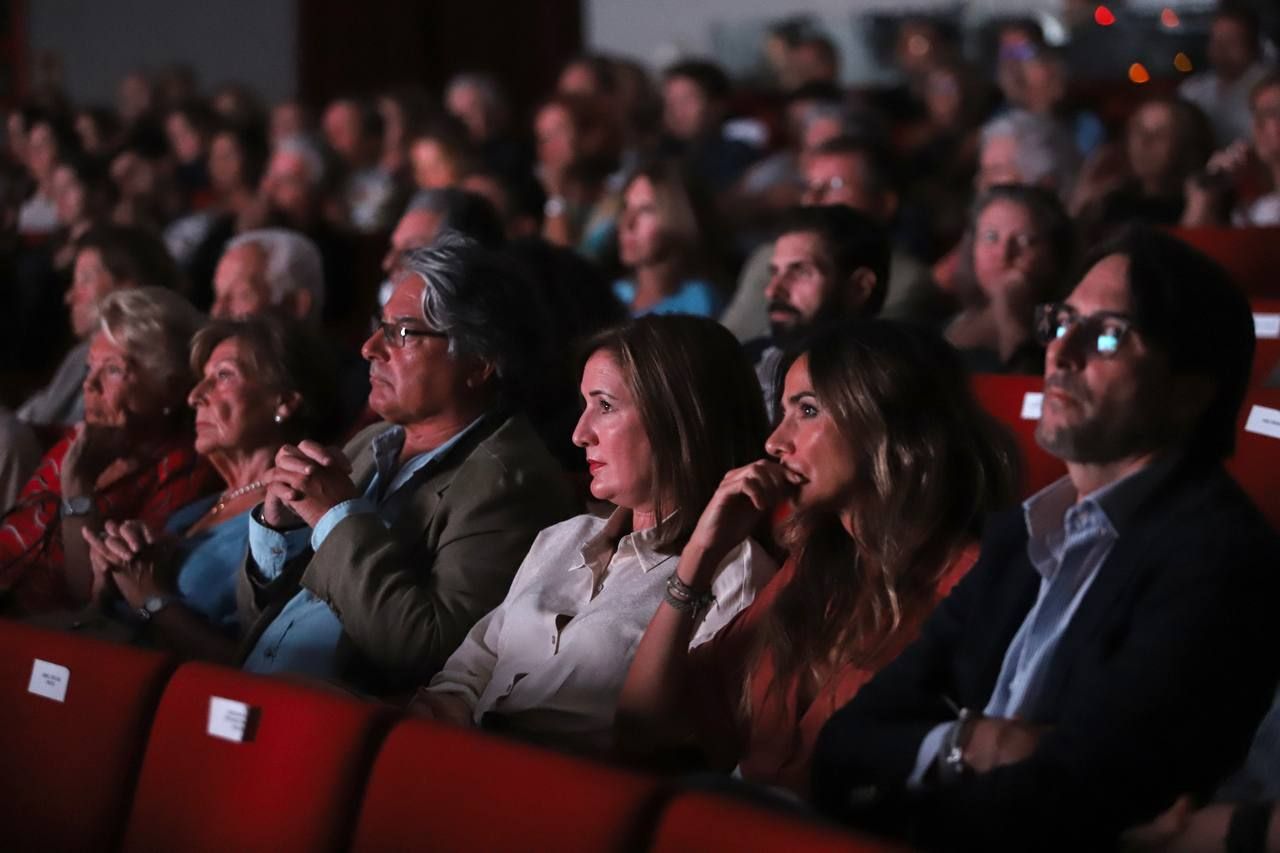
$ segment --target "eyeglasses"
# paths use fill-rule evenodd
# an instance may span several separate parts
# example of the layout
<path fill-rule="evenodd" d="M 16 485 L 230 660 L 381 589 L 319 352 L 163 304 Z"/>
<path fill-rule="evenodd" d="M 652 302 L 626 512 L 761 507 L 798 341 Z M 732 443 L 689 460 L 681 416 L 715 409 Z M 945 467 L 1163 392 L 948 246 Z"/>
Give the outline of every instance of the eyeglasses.
<path fill-rule="evenodd" d="M 1083 316 L 1074 308 L 1063 303 L 1048 303 L 1036 307 L 1036 336 L 1039 343 L 1045 347 L 1053 341 L 1064 337 L 1078 326 L 1089 353 L 1104 359 L 1114 357 L 1125 337 L 1133 327 L 1132 317 L 1118 312 L 1103 311 Z"/>
<path fill-rule="evenodd" d="M 429 337 L 448 338 L 447 334 L 439 331 L 412 327 L 403 323 L 393 323 L 383 321 L 376 317 L 372 323 L 373 329 L 381 331 L 384 340 L 389 347 L 404 348 L 409 337 L 424 338 Z"/>

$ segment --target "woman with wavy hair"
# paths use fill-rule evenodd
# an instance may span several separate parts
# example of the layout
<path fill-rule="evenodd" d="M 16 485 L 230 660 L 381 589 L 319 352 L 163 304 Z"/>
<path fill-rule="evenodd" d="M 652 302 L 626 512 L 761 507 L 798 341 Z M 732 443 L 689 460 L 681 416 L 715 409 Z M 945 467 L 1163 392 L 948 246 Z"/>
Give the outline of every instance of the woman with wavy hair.
<path fill-rule="evenodd" d="M 791 557 L 758 598 L 711 642 L 690 652 L 688 613 L 661 605 L 639 646 L 621 696 L 619 711 L 620 741 L 641 752 L 696 743 L 711 763 L 754 782 L 806 792 L 811 750 L 823 723 L 913 638 L 922 620 L 971 564 L 983 515 L 1013 499 L 1013 449 L 971 395 L 960 356 L 933 332 L 885 321 L 862 321 L 820 334 L 785 370 L 781 423 L 764 445 L 771 458 L 730 471 L 705 509 L 682 554 L 675 576 L 694 598 L 707 592 L 709 571 L 764 518 L 790 502 L 795 511 L 784 533 Z"/>

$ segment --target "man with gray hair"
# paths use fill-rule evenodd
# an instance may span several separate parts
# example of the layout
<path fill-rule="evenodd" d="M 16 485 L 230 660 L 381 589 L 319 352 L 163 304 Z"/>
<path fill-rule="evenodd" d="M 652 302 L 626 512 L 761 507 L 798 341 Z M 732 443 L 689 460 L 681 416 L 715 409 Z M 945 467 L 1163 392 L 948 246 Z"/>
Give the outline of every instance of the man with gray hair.
<path fill-rule="evenodd" d="M 282 447 L 268 476 L 268 498 L 252 513 L 249 554 L 240 579 L 241 624 L 247 626 L 245 670 L 263 673 L 298 673 L 339 681 L 375 692 L 395 692 L 426 682 L 456 648 L 474 623 L 501 601 L 536 532 L 573 514 L 576 504 L 559 469 L 519 408 L 537 361 L 540 306 L 533 291 L 496 253 L 449 231 L 430 246 L 405 255 L 378 324 L 361 350 L 370 367 L 369 405 L 384 421 L 361 432 L 341 451 L 309 442 Z"/>
<path fill-rule="evenodd" d="M 266 228 L 246 232 L 234 238 L 227 244 L 214 276 L 214 300 L 210 313 L 214 318 L 227 319 L 259 315 L 270 309 L 275 309 L 299 321 L 310 324 L 318 323 L 325 299 L 325 285 L 323 263 L 318 249 L 310 239 L 296 232 L 280 228 Z"/>
<path fill-rule="evenodd" d="M 1011 110 L 989 121 L 982 129 L 979 169 L 975 182 L 979 192 L 999 184 L 1023 184 L 1045 187 L 1056 192 L 1065 204 L 1069 197 L 1079 164 L 1079 157 L 1072 138 L 1052 119 L 1022 110 Z"/>

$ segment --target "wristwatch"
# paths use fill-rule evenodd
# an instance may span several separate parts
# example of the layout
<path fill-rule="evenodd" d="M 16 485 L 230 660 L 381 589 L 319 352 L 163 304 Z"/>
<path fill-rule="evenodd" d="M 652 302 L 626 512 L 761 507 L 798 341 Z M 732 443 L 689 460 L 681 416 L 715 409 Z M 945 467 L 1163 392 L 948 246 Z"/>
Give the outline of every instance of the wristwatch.
<path fill-rule="evenodd" d="M 157 595 L 146 599 L 137 611 L 137 615 L 144 621 L 150 621 L 153 616 L 177 600 L 175 596 Z"/>
<path fill-rule="evenodd" d="M 64 498 L 61 502 L 61 517 L 66 518 L 84 517 L 90 515 L 95 509 L 93 497 L 85 495 Z"/>

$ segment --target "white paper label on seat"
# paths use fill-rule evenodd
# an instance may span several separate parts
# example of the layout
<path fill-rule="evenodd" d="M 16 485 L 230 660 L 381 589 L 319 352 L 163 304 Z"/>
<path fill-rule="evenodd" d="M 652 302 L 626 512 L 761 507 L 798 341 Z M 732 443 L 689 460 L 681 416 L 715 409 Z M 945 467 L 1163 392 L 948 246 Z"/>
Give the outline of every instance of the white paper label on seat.
<path fill-rule="evenodd" d="M 1043 397 L 1043 393 L 1037 392 L 1027 392 L 1024 396 L 1021 413 L 1021 418 L 1027 420 L 1039 420 L 1042 413 Z"/>
<path fill-rule="evenodd" d="M 250 706 L 244 703 L 217 697 L 211 697 L 207 733 L 211 736 L 235 742 L 243 742 L 250 714 Z"/>
<path fill-rule="evenodd" d="M 1280 313 L 1254 313 L 1255 334 L 1258 339 L 1280 339 Z"/>
<path fill-rule="evenodd" d="M 65 702 L 69 679 L 69 668 L 39 659 L 34 659 L 32 672 L 28 688 L 28 692 L 59 702 Z"/>
<path fill-rule="evenodd" d="M 1251 409 L 1250 414 L 1245 426 L 1245 431 L 1274 438 L 1280 438 L 1280 410 L 1258 405 L 1254 405 Z"/>

